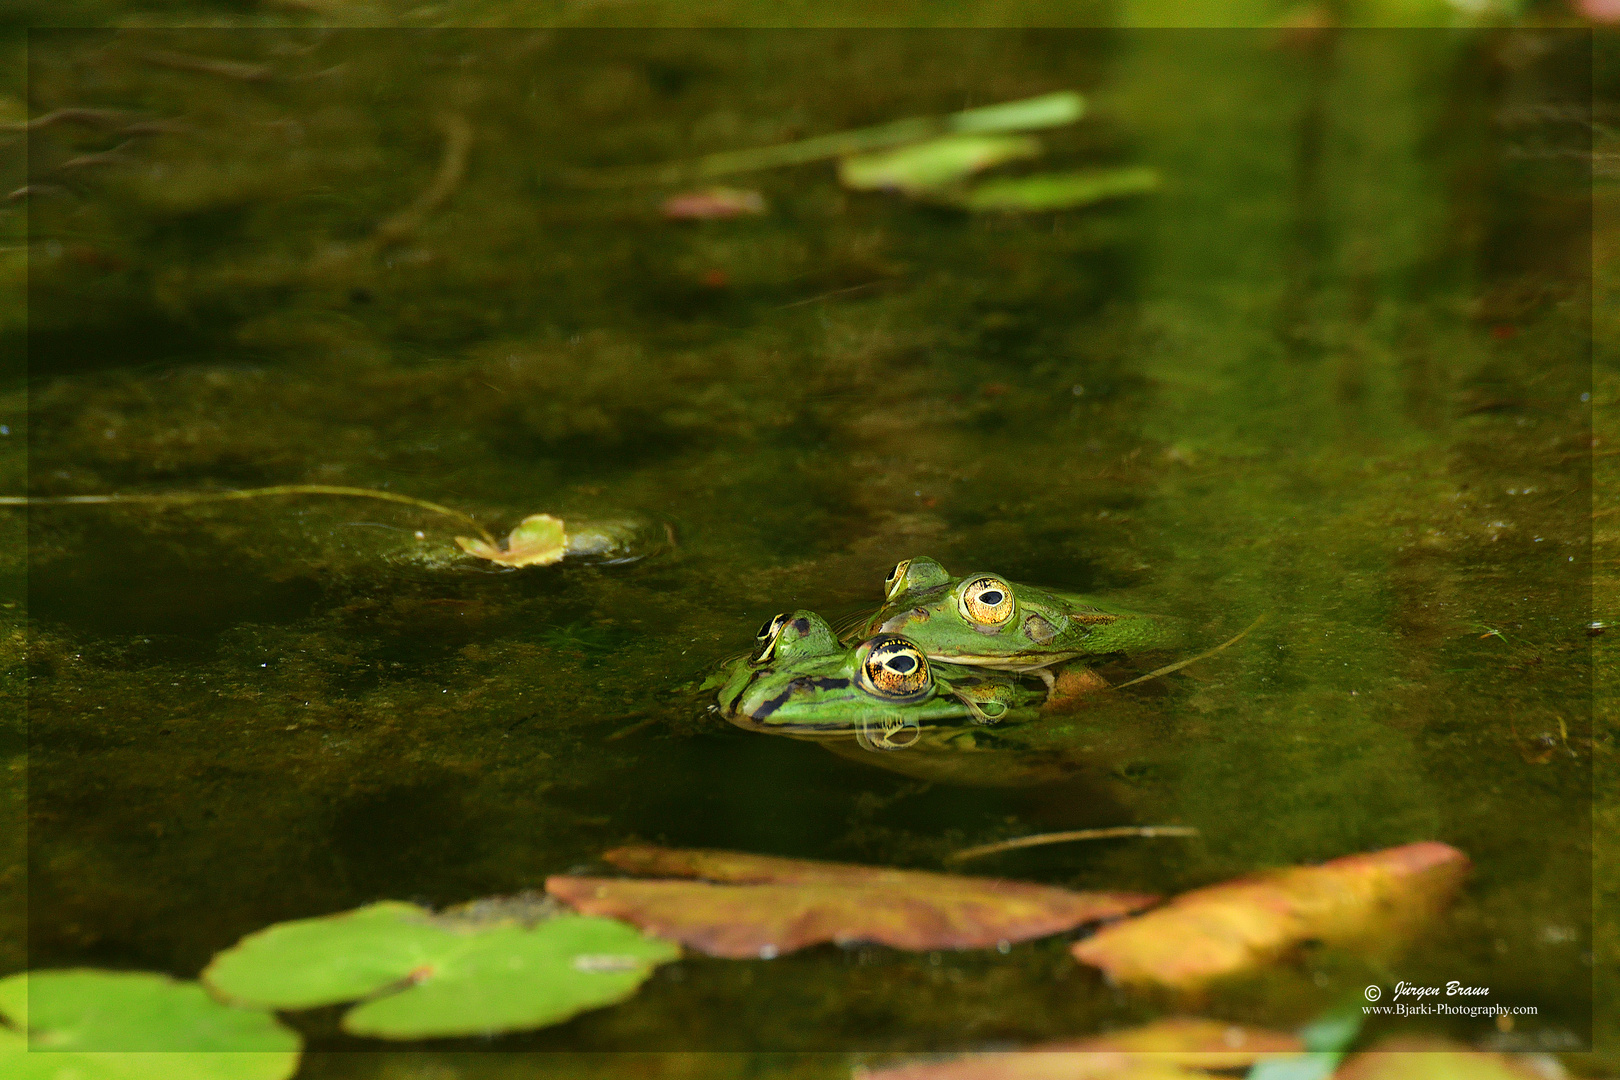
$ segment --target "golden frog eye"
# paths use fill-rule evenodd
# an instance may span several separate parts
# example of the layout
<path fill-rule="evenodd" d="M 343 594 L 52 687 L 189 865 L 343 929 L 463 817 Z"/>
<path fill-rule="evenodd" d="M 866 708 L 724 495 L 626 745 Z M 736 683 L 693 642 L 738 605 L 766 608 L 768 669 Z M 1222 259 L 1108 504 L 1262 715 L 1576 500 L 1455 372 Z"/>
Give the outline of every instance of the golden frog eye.
<path fill-rule="evenodd" d="M 1015 603 L 1011 589 L 1006 583 L 993 576 L 980 576 L 969 581 L 961 590 L 959 601 L 959 610 L 965 619 L 978 626 L 997 627 L 1009 622 L 1015 611 Z"/>
<path fill-rule="evenodd" d="M 908 559 L 897 563 L 891 571 L 885 581 L 885 600 L 892 599 L 898 587 L 904 579 L 906 572 L 912 560 Z"/>
<path fill-rule="evenodd" d="M 756 647 L 749 660 L 755 664 L 760 664 L 771 658 L 778 640 L 784 627 L 790 622 L 793 613 L 780 613 L 765 622 L 760 628 L 756 636 Z"/>
<path fill-rule="evenodd" d="M 919 696 L 927 692 L 932 684 L 926 656 L 907 639 L 898 635 L 880 635 L 870 641 L 859 671 L 861 686 L 876 696 L 892 700 L 902 700 Z"/>

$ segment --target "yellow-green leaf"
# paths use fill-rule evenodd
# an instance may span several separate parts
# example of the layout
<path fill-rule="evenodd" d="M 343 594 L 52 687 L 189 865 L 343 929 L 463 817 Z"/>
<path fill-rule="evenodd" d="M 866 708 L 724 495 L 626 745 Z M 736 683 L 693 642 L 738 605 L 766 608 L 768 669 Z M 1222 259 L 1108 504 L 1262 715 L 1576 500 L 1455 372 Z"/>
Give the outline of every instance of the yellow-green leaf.
<path fill-rule="evenodd" d="M 1146 167 L 1128 167 L 1119 169 L 1040 174 L 989 181 L 975 187 L 961 199 L 960 205 L 975 212 L 1033 212 L 1059 210 L 1087 205 L 1108 199 L 1152 191 L 1160 185 L 1160 177 L 1156 170 Z"/>
<path fill-rule="evenodd" d="M 456 536 L 456 543 L 467 553 L 486 560 L 513 567 L 554 564 L 562 559 L 569 549 L 563 521 L 546 514 L 536 514 L 525 518 L 508 536 L 504 549 L 479 538 Z"/>
<path fill-rule="evenodd" d="M 1028 136 L 970 134 L 948 136 L 890 150 L 847 157 L 839 165 L 839 179 L 844 186 L 856 190 L 891 190 L 911 194 L 921 194 L 949 187 L 976 173 L 1005 162 L 1036 157 L 1042 150 L 1040 141 Z"/>

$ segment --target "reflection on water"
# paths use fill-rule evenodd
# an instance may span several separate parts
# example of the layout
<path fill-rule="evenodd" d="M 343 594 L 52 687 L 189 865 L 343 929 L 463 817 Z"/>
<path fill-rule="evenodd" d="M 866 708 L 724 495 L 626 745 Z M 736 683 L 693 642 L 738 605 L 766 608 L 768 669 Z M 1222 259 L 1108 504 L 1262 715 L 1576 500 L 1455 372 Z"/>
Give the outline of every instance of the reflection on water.
<path fill-rule="evenodd" d="M 530 514 L 637 515 L 673 525 L 676 546 L 632 565 L 561 564 L 502 572 L 459 555 L 450 529 L 407 508 L 316 500 L 154 507 L 35 508 L 28 516 L 29 963 L 147 967 L 191 976 L 214 950 L 267 923 L 391 897 L 441 904 L 523 889 L 628 839 L 925 867 L 968 845 L 1045 830 L 1139 823 L 1195 826 L 1198 840 L 1109 841 L 1008 853 L 974 868 L 1086 888 L 1175 891 L 1251 870 L 1430 838 L 1457 845 L 1479 869 L 1450 926 L 1384 971 L 1320 950 L 1212 1000 L 1211 1014 L 1288 1027 L 1374 981 L 1466 982 L 1541 1011 L 1504 1045 L 1557 1047 L 1586 1038 L 1590 1007 L 1590 410 L 1587 163 L 1555 107 L 1588 100 L 1586 39 L 1554 32 L 1386 33 L 334 33 L 35 35 L 31 110 L 93 109 L 101 121 L 44 125 L 30 134 L 30 388 L 5 399 L 4 490 L 62 494 L 313 483 L 385 488 L 468 511 L 500 535 Z M 762 736 L 727 725 L 687 688 L 778 610 L 869 611 L 895 561 L 919 554 L 1186 620 L 1190 656 L 1269 616 L 1241 645 L 1102 703 L 1017 724 L 943 731 L 894 754 Z M 693 960 L 664 970 L 636 1000 L 497 1048 L 949 1048 L 1077 1035 L 1164 1011 L 1077 971 L 1054 940 L 990 959 L 822 949 L 760 965 Z M 1143 162 L 1166 178 L 1158 193 L 1075 212 L 981 217 L 841 188 L 825 165 L 747 175 L 771 212 L 724 221 L 664 221 L 665 187 L 570 187 L 568 176 L 804 137 L 1067 88 L 1090 95 L 1089 119 L 1049 133 L 1043 169 Z M 264 79 L 152 62 L 163 49 L 264 67 Z M 312 1075 L 360 1075 L 364 1059 L 312 1058 Z M 4 578 L 20 600 L 25 566 L 11 554 Z M 316 1048 L 353 1045 L 312 1028 Z"/>

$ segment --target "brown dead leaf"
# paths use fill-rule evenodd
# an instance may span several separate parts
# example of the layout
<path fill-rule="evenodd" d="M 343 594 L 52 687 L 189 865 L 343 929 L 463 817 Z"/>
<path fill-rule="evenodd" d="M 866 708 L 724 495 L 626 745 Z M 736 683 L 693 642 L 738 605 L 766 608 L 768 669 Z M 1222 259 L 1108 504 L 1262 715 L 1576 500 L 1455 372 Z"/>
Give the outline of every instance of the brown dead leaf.
<path fill-rule="evenodd" d="M 1077 960 L 1102 968 L 1114 981 L 1188 988 L 1274 960 L 1307 939 L 1347 945 L 1376 938 L 1379 942 L 1398 941 L 1449 903 L 1470 865 L 1457 849 L 1435 842 L 1423 842 L 1336 859 L 1316 867 L 1299 867 L 1218 884 L 1183 894 L 1156 911 L 1106 928 L 1071 948 Z"/>
<path fill-rule="evenodd" d="M 1204 1069 L 1226 1070 L 1246 1068 L 1265 1057 L 1303 1052 L 1305 1046 L 1296 1035 L 1199 1018 L 1174 1017 L 1069 1043 L 1057 1044 L 1052 1048 L 1089 1052 L 1151 1053 L 1157 1061 Z"/>
<path fill-rule="evenodd" d="M 870 1069 L 857 1068 L 853 1080 L 1209 1080 L 1209 1074 L 1188 1069 L 1147 1054 L 1079 1052 L 1061 1050 L 1054 1047 L 1037 1047 L 1023 1052 L 971 1054 L 942 1061 L 916 1062 L 889 1068 Z"/>
<path fill-rule="evenodd" d="M 1030 883 L 725 852 L 635 846 L 615 849 L 604 856 L 610 863 L 635 872 L 719 880 L 713 881 L 642 880 L 555 876 L 546 881 L 548 892 L 581 912 L 623 919 L 656 936 L 668 938 L 713 955 L 736 958 L 771 957 L 817 943 L 871 942 L 912 950 L 980 948 L 1052 935 L 1086 923 L 1116 918 L 1152 904 L 1156 897 L 1125 893 L 1082 893 Z"/>
<path fill-rule="evenodd" d="M 1403 1037 L 1383 1041 L 1372 1050 L 1352 1056 L 1336 1071 L 1334 1080 L 1555 1080 L 1565 1073 L 1555 1058 L 1541 1055 L 1517 1055 L 1474 1051 L 1454 1043 L 1432 1038 Z"/>
<path fill-rule="evenodd" d="M 1302 1052 L 1303 1044 L 1294 1035 L 1197 1018 L 1170 1018 L 1081 1040 L 1042 1044 L 1017 1053 L 976 1054 L 935 1062 L 914 1062 L 895 1067 L 856 1071 L 856 1080 L 1209 1080 L 1203 1069 L 1230 1070 L 1246 1068 L 1265 1057 Z"/>
<path fill-rule="evenodd" d="M 673 195 L 664 201 L 660 209 L 664 217 L 671 220 L 721 220 L 747 215 L 760 215 L 766 212 L 765 202 L 759 191 L 722 187 L 715 187 Z"/>

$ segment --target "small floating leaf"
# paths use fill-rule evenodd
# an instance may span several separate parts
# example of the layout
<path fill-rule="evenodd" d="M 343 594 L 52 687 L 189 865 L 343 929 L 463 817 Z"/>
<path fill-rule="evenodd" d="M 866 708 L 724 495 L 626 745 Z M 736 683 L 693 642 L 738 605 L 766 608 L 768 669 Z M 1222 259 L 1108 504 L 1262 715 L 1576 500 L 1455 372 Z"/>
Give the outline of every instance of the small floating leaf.
<path fill-rule="evenodd" d="M 873 942 L 911 950 L 982 948 L 1059 933 L 1079 925 L 1118 917 L 1153 903 L 1154 897 L 1122 893 L 1079 893 L 1039 884 L 717 851 L 667 849 L 639 845 L 612 850 L 604 856 L 610 863 L 637 872 L 707 878 L 721 882 L 617 879 L 564 876 L 548 878 L 547 891 L 581 912 L 623 918 L 658 936 L 673 939 L 715 956 L 768 958 L 818 943 Z"/>
<path fill-rule="evenodd" d="M 856 1073 L 865 1080 L 1115 1080 L 1192 1080 L 1208 1076 L 1193 1069 L 1234 1069 L 1300 1051 L 1300 1040 L 1291 1035 L 1206 1019 L 1172 1018 L 1081 1040 L 1041 1044 L 1019 1053 L 977 1054 L 939 1062 L 919 1063 Z"/>
<path fill-rule="evenodd" d="M 1424 842 L 1332 860 L 1319 866 L 1293 868 L 1198 889 L 1182 895 L 1156 911 L 1113 925 L 1071 947 L 1075 958 L 1103 969 L 1115 981 L 1188 988 L 1274 960 L 1307 939 L 1336 944 L 1398 941 L 1445 906 L 1456 891 L 1470 864 L 1460 851 L 1438 842 Z"/>
<path fill-rule="evenodd" d="M 157 973 L 68 969 L 18 974 L 0 982 L 0 1011 L 15 1030 L 29 1030 L 27 1053 L 21 1036 L 8 1030 L 0 1046 L 0 1075 L 39 1080 L 284 1080 L 297 1070 L 301 1038 L 265 1012 L 232 1007 L 213 1000 L 198 983 L 177 981 Z"/>
<path fill-rule="evenodd" d="M 467 553 L 483 559 L 513 567 L 554 564 L 562 559 L 569 549 L 563 521 L 546 514 L 537 514 L 525 518 L 509 535 L 504 550 L 482 539 L 460 536 L 455 537 L 456 543 Z"/>
<path fill-rule="evenodd" d="M 209 986 L 231 999 L 273 1008 L 301 1009 L 379 995 L 347 1013 L 341 1025 L 349 1033 L 394 1039 L 480 1034 L 545 1026 L 631 996 L 656 965 L 678 958 L 678 946 L 642 936 L 629 926 L 606 919 L 561 915 L 528 927 L 513 917 L 485 922 L 464 917 L 440 918 L 412 904 L 389 901 L 335 915 L 280 923 L 251 935 L 216 957 L 202 976 Z"/>
<path fill-rule="evenodd" d="M 1039 141 L 1027 136 L 973 134 L 949 136 L 877 153 L 864 154 L 845 158 L 839 165 L 839 180 L 845 187 L 857 190 L 891 190 L 911 194 L 925 193 L 946 188 L 978 172 L 1009 161 L 1037 157 L 1043 150 Z"/>
<path fill-rule="evenodd" d="M 765 202 L 759 191 L 724 187 L 715 187 L 673 195 L 664 201 L 660 209 L 664 217 L 671 220 L 721 220 L 747 215 L 760 215 L 766 212 Z"/>
<path fill-rule="evenodd" d="M 946 116 L 907 118 L 869 127 L 822 135 L 795 142 L 716 153 L 692 160 L 671 162 L 661 165 L 576 174 L 576 180 L 592 185 L 635 183 L 670 183 L 823 160 L 915 142 L 946 134 L 979 134 L 1027 130 L 1065 125 L 1079 119 L 1085 108 L 1083 96 L 1072 91 L 1060 91 L 1028 99 L 975 108 Z"/>
<path fill-rule="evenodd" d="M 951 115 L 948 120 L 951 130 L 961 133 L 1007 132 L 1061 126 L 1078 120 L 1084 113 L 1085 104 L 1082 95 L 1072 91 L 1060 91 L 1041 96 L 972 109 Z"/>
<path fill-rule="evenodd" d="M 1159 187 L 1160 179 L 1156 170 L 1146 167 L 1130 167 L 1121 169 L 1041 174 L 987 181 L 966 193 L 959 202 L 964 208 L 979 212 L 1034 212 L 1060 210 L 1087 205 L 1108 199 L 1148 192 Z"/>

